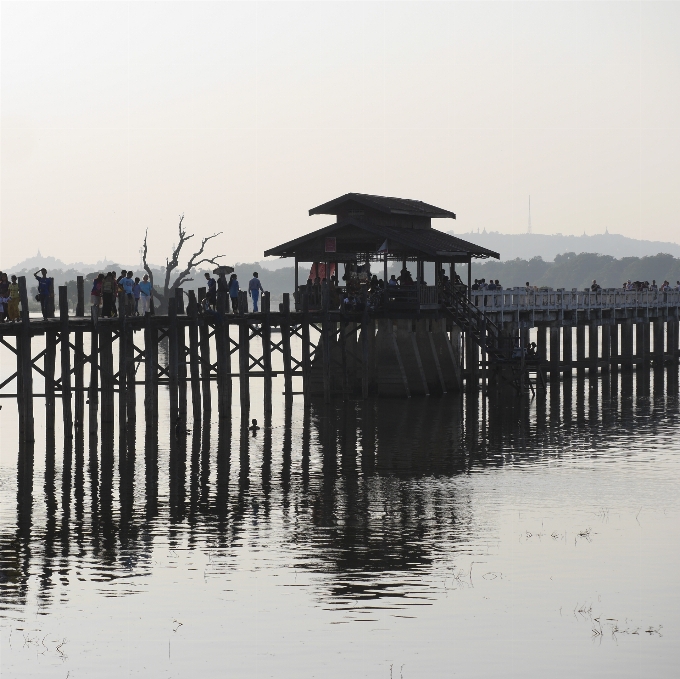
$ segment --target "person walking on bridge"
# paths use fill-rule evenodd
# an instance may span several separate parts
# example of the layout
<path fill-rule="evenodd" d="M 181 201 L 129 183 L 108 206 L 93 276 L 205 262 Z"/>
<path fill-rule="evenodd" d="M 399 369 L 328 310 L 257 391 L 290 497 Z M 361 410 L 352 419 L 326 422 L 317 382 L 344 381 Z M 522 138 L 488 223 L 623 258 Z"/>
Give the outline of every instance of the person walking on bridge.
<path fill-rule="evenodd" d="M 237 279 L 237 275 L 233 273 L 230 278 L 229 285 L 229 294 L 230 296 L 233 314 L 238 314 L 238 298 L 240 287 L 239 283 Z"/>
<path fill-rule="evenodd" d="M 258 312 L 258 301 L 260 294 L 260 292 L 264 292 L 257 272 L 253 272 L 253 278 L 249 281 L 248 290 L 249 294 L 252 298 L 253 302 L 253 312 L 256 313 Z"/>
<path fill-rule="evenodd" d="M 14 322 L 20 320 L 20 310 L 19 312 L 20 297 L 19 288 L 16 275 L 11 275 L 11 282 L 9 285 L 9 298 L 8 309 L 9 321 Z"/>
<path fill-rule="evenodd" d="M 51 279 L 47 277 L 47 270 L 43 267 L 39 272 L 35 272 L 34 276 L 38 283 L 38 297 L 41 307 L 41 311 L 44 319 L 48 318 L 49 309 L 50 287 L 50 283 Z M 42 273 L 39 278 L 38 273 Z"/>
<path fill-rule="evenodd" d="M 142 316 L 151 311 L 152 287 L 148 274 L 145 274 L 142 281 L 139 283 L 140 295 L 141 309 L 140 313 Z"/>

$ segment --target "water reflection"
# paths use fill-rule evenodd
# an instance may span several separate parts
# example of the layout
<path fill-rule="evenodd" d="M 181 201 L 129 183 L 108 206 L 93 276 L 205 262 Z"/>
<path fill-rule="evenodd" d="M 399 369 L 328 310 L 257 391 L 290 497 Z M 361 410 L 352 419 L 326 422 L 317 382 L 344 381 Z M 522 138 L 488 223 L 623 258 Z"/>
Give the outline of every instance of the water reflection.
<path fill-rule="evenodd" d="M 246 535 L 250 544 L 276 539 L 287 551 L 295 567 L 325 574 L 324 598 L 338 606 L 405 596 L 427 599 L 427 593 L 418 592 L 416 575 L 431 565 L 442 547 L 465 550 L 474 513 L 461 488 L 453 496 L 445 480 L 508 465 L 534 465 L 587 451 L 589 456 L 661 426 L 674 426 L 678 420 L 678 369 L 621 371 L 551 384 L 534 402 L 469 394 L 438 399 L 378 400 L 286 405 L 281 421 L 273 421 L 269 412 L 258 431 L 251 430 L 248 410 L 237 421 L 212 419 L 209 411 L 194 421 L 187 435 L 165 434 L 139 426 L 116 431 L 113 423 L 104 423 L 99 437 L 89 437 L 87 462 L 83 427 L 57 447 L 54 429 L 48 428 L 44 449 L 44 478 L 41 490 L 36 489 L 34 447 L 23 444 L 18 453 L 16 480 L 17 497 L 15 526 L 0 533 L 1 572 L 0 589 L 5 606 L 23 604 L 32 580 L 42 607 L 50 604 L 56 595 L 67 598 L 69 581 L 76 576 L 105 583 L 152 569 L 151 554 L 159 535 L 178 548 L 184 530 L 189 528 L 189 549 L 239 549 Z"/>

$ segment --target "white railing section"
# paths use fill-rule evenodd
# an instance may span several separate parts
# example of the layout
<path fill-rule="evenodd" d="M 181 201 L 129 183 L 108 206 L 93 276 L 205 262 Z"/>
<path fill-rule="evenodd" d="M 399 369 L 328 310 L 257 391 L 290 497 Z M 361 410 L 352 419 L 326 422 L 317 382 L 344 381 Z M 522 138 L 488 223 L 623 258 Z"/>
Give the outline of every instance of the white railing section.
<path fill-rule="evenodd" d="M 555 290 L 527 290 L 523 288 L 492 291 L 484 290 L 471 292 L 471 300 L 481 310 L 487 313 L 520 311 L 587 310 L 622 308 L 641 308 L 680 307 L 680 291 L 675 290 L 666 292 L 650 290 L 628 291 L 621 289 L 604 289 L 599 292 Z"/>

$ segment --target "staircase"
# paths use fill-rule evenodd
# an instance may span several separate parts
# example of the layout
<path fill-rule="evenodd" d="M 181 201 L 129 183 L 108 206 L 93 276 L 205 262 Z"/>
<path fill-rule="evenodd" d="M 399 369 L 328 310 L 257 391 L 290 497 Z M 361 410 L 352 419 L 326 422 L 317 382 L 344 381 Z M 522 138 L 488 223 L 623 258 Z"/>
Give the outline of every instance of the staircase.
<path fill-rule="evenodd" d="M 455 324 L 476 341 L 482 350 L 486 352 L 490 361 L 507 361 L 513 348 L 508 343 L 508 338 L 503 337 L 498 327 L 481 311 L 462 294 L 454 290 L 445 293 L 443 310 Z"/>

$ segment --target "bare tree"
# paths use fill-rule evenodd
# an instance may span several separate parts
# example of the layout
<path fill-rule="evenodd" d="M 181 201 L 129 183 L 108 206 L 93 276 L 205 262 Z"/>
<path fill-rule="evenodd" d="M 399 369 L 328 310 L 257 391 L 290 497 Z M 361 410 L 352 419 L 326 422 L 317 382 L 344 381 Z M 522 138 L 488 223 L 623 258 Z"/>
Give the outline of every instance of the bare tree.
<path fill-rule="evenodd" d="M 153 294 L 159 301 L 160 309 L 166 309 L 168 301 L 176 289 L 180 287 L 185 283 L 194 280 L 191 276 L 191 270 L 202 264 L 209 263 L 218 267 L 219 263 L 215 260 L 225 256 L 221 254 L 213 257 L 204 256 L 205 247 L 208 242 L 223 232 L 219 232 L 202 239 L 200 248 L 190 256 L 185 267 L 171 283 L 172 274 L 179 266 L 180 252 L 187 241 L 193 238 L 195 234 L 189 234 L 183 227 L 184 214 L 179 217 L 178 231 L 179 235 L 178 245 L 173 246 L 172 258 L 166 260 L 165 277 L 162 296 L 154 287 L 153 273 L 147 262 L 148 244 L 147 246 L 148 230 L 146 231 L 142 249 L 142 258 L 143 266 L 149 277 L 152 287 Z"/>

